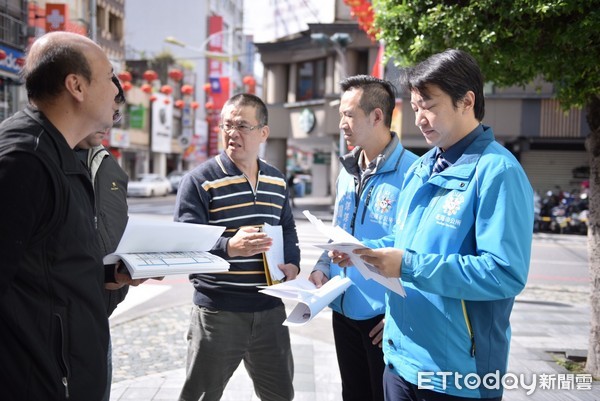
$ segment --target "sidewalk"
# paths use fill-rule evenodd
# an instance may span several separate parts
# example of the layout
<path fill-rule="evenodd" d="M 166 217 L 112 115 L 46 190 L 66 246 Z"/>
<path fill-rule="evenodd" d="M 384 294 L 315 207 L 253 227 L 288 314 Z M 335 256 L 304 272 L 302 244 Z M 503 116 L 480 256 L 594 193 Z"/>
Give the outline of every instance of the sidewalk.
<path fill-rule="evenodd" d="M 512 315 L 512 338 L 508 372 L 524 376 L 526 386 L 536 380 L 533 394 L 527 395 L 525 389 L 506 390 L 504 396 L 505 401 L 536 401 L 561 400 L 600 401 L 600 383 L 594 383 L 590 390 L 574 389 L 576 378 L 555 362 L 555 357 L 586 355 L 590 316 L 587 291 L 577 287 L 549 287 L 537 286 L 528 288 L 517 298 Z M 187 329 L 190 303 L 152 310 L 147 315 L 112 325 L 114 376 L 110 401 L 175 401 L 183 384 L 186 347 L 183 337 Z M 331 330 L 331 312 L 327 308 L 305 326 L 290 328 L 295 365 L 294 387 L 297 401 L 341 401 L 341 386 Z M 259 400 L 253 392 L 252 384 L 241 364 L 229 382 L 222 400 L 249 401 Z M 296 219 L 306 219 L 300 211 L 308 209 L 321 220 L 331 220 L 331 203 L 329 198 L 308 198 L 296 198 Z"/>

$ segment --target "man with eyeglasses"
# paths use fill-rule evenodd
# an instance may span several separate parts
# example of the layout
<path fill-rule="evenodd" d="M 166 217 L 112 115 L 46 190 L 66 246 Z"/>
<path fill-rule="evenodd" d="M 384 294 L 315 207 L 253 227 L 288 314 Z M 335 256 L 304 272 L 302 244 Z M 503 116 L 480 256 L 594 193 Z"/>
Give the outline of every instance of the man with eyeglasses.
<path fill-rule="evenodd" d="M 295 224 L 289 202 L 285 176 L 277 169 L 258 158 L 260 146 L 269 136 L 267 108 L 260 98 L 250 94 L 238 94 L 229 99 L 222 109 L 220 126 L 225 150 L 185 175 L 178 191 L 174 217 L 176 221 L 198 224 L 210 224 L 226 226 L 226 230 L 211 251 L 231 263 L 229 271 L 222 274 L 198 274 L 189 276 L 195 288 L 194 303 L 188 335 L 188 349 L 186 378 L 179 401 L 219 400 L 229 379 L 242 360 L 254 384 L 255 392 L 261 400 L 291 400 L 293 396 L 293 363 L 288 328 L 281 323 L 287 318 L 281 299 L 258 293 L 259 287 L 267 284 L 262 253 L 270 248 L 272 240 L 259 229 L 265 223 L 282 226 L 285 264 L 279 265 L 288 280 L 295 278 L 299 272 L 300 254 Z"/>

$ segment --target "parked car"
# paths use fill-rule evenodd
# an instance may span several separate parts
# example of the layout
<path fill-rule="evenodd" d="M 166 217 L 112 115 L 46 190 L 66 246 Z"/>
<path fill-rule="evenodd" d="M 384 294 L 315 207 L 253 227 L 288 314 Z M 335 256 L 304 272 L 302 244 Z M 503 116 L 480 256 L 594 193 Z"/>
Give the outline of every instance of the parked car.
<path fill-rule="evenodd" d="M 172 171 L 172 172 L 168 174 L 167 178 L 168 178 L 171 184 L 172 190 L 172 192 L 176 193 L 179 187 L 179 185 L 183 177 L 189 171 Z"/>
<path fill-rule="evenodd" d="M 168 195 L 171 191 L 171 185 L 169 181 L 166 177 L 156 174 L 141 174 L 138 180 L 129 182 L 127 192 L 128 196 L 139 196 L 143 197 L 164 196 Z"/>

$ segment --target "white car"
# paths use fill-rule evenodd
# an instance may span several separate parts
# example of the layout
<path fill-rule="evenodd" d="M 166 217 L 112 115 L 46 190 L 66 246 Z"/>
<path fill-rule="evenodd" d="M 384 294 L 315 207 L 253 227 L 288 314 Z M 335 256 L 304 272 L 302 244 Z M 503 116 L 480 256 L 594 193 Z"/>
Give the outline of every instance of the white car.
<path fill-rule="evenodd" d="M 139 196 L 143 197 L 164 196 L 168 195 L 171 191 L 171 186 L 170 182 L 166 177 L 156 174 L 142 174 L 137 181 L 133 181 L 129 182 L 127 192 L 128 196 Z"/>

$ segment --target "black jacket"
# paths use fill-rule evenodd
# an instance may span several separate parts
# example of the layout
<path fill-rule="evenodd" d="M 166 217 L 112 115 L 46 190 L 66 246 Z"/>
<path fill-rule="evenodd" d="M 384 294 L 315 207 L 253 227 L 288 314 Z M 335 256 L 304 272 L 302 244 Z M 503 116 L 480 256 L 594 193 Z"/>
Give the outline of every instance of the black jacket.
<path fill-rule="evenodd" d="M 104 277 L 95 221 L 93 188 L 85 170 L 59 131 L 41 113 L 27 109 L 4 121 L 0 126 L 0 206 L 0 377 L 1 398 L 8 401 L 69 400 L 95 401 L 101 399 L 105 390 L 107 374 L 106 366 L 109 332 L 108 321 L 103 299 Z"/>
<path fill-rule="evenodd" d="M 85 163 L 92 179 L 95 193 L 95 202 L 98 221 L 98 228 L 100 236 L 100 244 L 104 255 L 114 252 L 117 247 L 128 222 L 127 187 L 128 183 L 128 176 L 119 165 L 117 160 L 102 145 L 88 150 L 79 150 L 85 154 Z M 123 301 L 128 291 L 129 286 L 125 286 L 117 290 L 105 290 L 104 295 L 107 312 L 109 317 L 121 301 Z M 105 270 L 105 282 L 114 282 L 114 265 L 106 265 Z"/>

